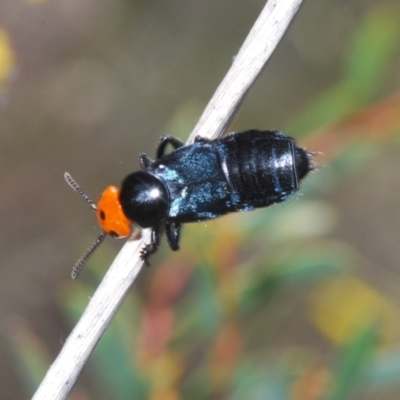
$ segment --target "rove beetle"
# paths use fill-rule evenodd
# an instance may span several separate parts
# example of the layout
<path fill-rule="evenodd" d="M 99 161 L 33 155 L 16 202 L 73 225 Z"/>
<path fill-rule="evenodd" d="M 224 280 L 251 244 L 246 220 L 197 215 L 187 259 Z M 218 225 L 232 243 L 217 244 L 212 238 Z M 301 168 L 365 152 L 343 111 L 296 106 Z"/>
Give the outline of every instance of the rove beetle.
<path fill-rule="evenodd" d="M 102 194 L 96 206 L 80 188 L 68 173 L 64 173 L 68 184 L 82 196 L 96 212 L 99 224 L 103 232 L 75 265 L 71 277 L 76 278 L 86 261 L 107 234 L 117 238 L 125 238 L 130 235 L 132 222 L 142 228 L 152 228 L 151 243 L 145 245 L 141 252 L 141 258 L 147 263 L 147 258 L 156 251 L 159 244 L 160 229 L 163 224 L 171 250 L 178 251 L 181 223 L 196 222 L 216 218 L 230 212 L 250 210 L 281 202 L 297 191 L 301 180 L 314 168 L 313 155 L 296 145 L 294 139 L 278 131 L 249 130 L 242 133 L 232 133 L 220 139 L 212 140 L 197 137 L 192 145 L 186 146 L 179 140 L 171 136 L 163 136 L 157 148 L 155 161 L 144 154 L 139 155 L 139 159 L 142 170 L 128 175 L 123 181 L 120 189 L 110 185 Z M 165 154 L 166 145 L 170 145 L 175 149 L 171 153 Z"/>

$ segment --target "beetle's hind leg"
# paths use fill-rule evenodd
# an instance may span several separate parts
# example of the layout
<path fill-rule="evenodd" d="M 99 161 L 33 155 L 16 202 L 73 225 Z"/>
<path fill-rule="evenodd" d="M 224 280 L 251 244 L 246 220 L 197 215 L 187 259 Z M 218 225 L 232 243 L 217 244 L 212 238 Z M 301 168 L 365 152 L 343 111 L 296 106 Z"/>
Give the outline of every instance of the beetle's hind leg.
<path fill-rule="evenodd" d="M 181 224 L 165 222 L 165 229 L 168 242 L 172 250 L 175 251 L 179 249 L 179 242 L 180 234 Z"/>
<path fill-rule="evenodd" d="M 147 266 L 149 266 L 150 265 L 148 261 L 149 256 L 153 254 L 157 251 L 160 240 L 160 224 L 158 224 L 152 228 L 151 235 L 151 243 L 147 244 L 141 249 L 140 254 L 141 259 L 144 261 Z"/>
<path fill-rule="evenodd" d="M 166 136 L 162 136 L 156 152 L 156 159 L 158 159 L 164 155 L 166 147 L 169 143 L 174 149 L 177 149 L 183 146 L 185 144 L 181 141 L 171 136 L 167 135 Z"/>

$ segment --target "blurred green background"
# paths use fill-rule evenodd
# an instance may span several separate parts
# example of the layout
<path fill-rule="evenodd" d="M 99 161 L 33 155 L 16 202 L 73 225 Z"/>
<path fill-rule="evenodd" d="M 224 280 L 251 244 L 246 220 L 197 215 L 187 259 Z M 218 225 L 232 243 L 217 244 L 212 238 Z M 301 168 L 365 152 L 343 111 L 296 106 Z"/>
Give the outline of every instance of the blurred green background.
<path fill-rule="evenodd" d="M 164 241 L 150 268 L 144 269 L 80 377 L 69 399 L 164 399 L 292 399 L 296 400 L 337 399 L 398 399 L 400 395 L 400 212 L 400 23 L 399 0 L 306 1 L 245 102 L 231 131 L 253 128 L 283 130 L 317 155 L 318 170 L 305 180 L 300 193 L 283 204 L 258 211 L 227 216 L 222 219 L 184 226 L 180 252 L 172 253 Z M 237 1 L 207 1 L 3 0 L 0 4 L 0 185 L 0 328 L 0 397 L 9 400 L 30 398 L 78 318 L 122 243 L 108 238 L 98 250 L 75 283 L 69 279 L 72 265 L 99 233 L 94 214 L 64 182 L 63 173 L 68 170 L 94 200 L 107 185 L 119 183 L 127 173 L 139 168 L 137 154 L 144 152 L 152 156 L 160 135 L 171 134 L 185 140 L 229 66 L 265 2 L 257 0 Z"/>

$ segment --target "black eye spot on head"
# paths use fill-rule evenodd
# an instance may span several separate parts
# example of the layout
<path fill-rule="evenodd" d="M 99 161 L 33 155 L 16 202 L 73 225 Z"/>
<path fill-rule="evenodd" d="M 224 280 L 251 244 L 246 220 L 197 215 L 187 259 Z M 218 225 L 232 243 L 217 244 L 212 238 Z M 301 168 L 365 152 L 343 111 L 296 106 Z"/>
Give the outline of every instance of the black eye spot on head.
<path fill-rule="evenodd" d="M 102 210 L 100 210 L 100 217 L 103 221 L 104 220 L 106 219 L 105 212 Z"/>

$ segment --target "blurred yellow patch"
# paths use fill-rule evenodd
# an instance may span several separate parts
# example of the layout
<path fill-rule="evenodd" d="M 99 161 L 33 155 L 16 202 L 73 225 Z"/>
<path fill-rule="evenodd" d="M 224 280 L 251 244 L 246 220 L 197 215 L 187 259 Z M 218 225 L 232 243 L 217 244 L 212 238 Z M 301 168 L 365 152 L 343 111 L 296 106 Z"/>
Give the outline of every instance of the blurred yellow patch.
<path fill-rule="evenodd" d="M 177 385 L 181 378 L 183 373 L 183 363 L 179 355 L 171 352 L 166 352 L 158 358 L 152 367 L 150 374 L 151 375 L 152 391 L 151 399 L 173 399 L 177 398 L 175 392 Z"/>
<path fill-rule="evenodd" d="M 10 77 L 14 67 L 15 59 L 10 40 L 8 35 L 6 31 L 0 28 L 0 84 L 5 80 Z"/>
<path fill-rule="evenodd" d="M 328 282 L 319 286 L 311 296 L 310 303 L 310 318 L 317 328 L 326 336 L 331 340 L 338 344 L 343 344 L 347 342 L 363 329 L 367 326 L 375 323 L 379 325 L 379 331 L 382 342 L 386 344 L 392 343 L 399 336 L 400 330 L 400 313 L 398 308 L 381 294 L 363 282 L 354 277 L 346 276 Z"/>

